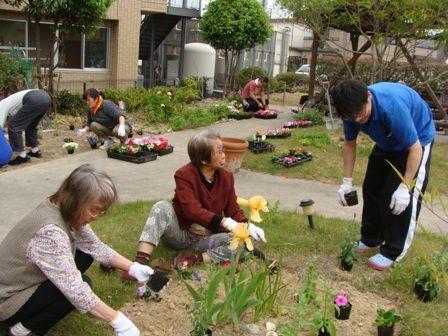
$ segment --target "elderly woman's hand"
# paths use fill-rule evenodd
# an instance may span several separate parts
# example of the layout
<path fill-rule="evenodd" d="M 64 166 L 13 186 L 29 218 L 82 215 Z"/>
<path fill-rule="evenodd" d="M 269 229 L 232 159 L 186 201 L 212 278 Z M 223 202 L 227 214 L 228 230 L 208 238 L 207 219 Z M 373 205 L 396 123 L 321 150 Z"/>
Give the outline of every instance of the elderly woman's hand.
<path fill-rule="evenodd" d="M 264 230 L 261 228 L 249 222 L 248 229 L 252 238 L 256 241 L 258 241 L 267 242 L 265 238 Z"/>
<path fill-rule="evenodd" d="M 129 271 L 129 275 L 130 275 L 135 278 L 139 282 L 147 282 L 152 274 L 154 274 L 154 270 L 148 266 L 140 264 L 141 263 L 135 262 L 130 266 Z"/>
<path fill-rule="evenodd" d="M 110 325 L 114 328 L 116 336 L 140 336 L 140 332 L 137 327 L 133 324 L 133 322 L 126 317 L 123 313 L 119 312 L 117 318 L 110 323 Z"/>

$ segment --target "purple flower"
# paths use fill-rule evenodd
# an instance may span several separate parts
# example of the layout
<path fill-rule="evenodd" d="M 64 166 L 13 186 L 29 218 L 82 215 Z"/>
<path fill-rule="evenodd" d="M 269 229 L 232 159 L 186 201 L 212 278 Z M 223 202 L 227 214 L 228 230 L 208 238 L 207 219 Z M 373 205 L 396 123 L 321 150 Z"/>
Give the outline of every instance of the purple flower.
<path fill-rule="evenodd" d="M 202 278 L 199 272 L 195 271 L 194 270 L 193 275 L 194 280 L 200 283 L 202 280 Z"/>
<path fill-rule="evenodd" d="M 142 297 L 144 296 L 147 291 L 147 286 L 145 285 L 142 286 L 137 289 L 137 296 L 141 298 Z"/>

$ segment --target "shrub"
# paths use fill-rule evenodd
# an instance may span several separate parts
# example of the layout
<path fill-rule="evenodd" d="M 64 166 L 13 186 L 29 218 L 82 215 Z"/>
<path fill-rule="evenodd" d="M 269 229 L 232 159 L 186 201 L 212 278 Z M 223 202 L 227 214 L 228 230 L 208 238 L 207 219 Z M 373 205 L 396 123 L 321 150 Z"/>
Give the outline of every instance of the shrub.
<path fill-rule="evenodd" d="M 11 56 L 10 55 L 0 54 L 0 90 L 5 96 L 9 93 L 18 91 L 24 87 L 23 83 L 24 79 L 24 74 L 22 64 Z"/>
<path fill-rule="evenodd" d="M 208 109 L 201 107 L 197 107 L 182 109 L 179 114 L 178 112 L 169 119 L 170 126 L 174 131 L 188 128 L 194 128 L 202 126 L 208 125 L 221 119 L 226 117 L 229 112 L 228 108 L 224 105 L 217 105 L 219 106 L 212 107 Z"/>
<path fill-rule="evenodd" d="M 263 69 L 258 67 L 246 67 L 248 68 L 241 69 L 236 75 L 236 88 L 243 88 L 249 81 L 253 79 L 258 78 L 265 76 L 267 76 L 267 72 Z"/>
<path fill-rule="evenodd" d="M 325 123 L 325 121 L 322 115 L 322 114 L 317 111 L 313 110 L 311 110 L 309 111 L 303 112 L 298 114 L 296 118 L 298 120 L 310 120 L 312 121 L 314 125 L 324 125 Z"/>
<path fill-rule="evenodd" d="M 288 87 L 301 86 L 305 85 L 303 84 L 308 84 L 309 80 L 309 79 L 306 75 L 293 73 L 294 72 L 284 72 L 286 73 L 278 74 L 275 78 L 280 81 L 285 82 Z"/>
<path fill-rule="evenodd" d="M 64 115 L 68 115 L 77 116 L 85 114 L 87 110 L 87 106 L 83 100 L 81 94 L 73 94 L 66 90 L 56 92 L 56 108 L 58 113 Z"/>
<path fill-rule="evenodd" d="M 276 75 L 276 77 L 270 78 L 268 88 L 269 86 L 269 92 L 272 93 L 279 92 L 283 92 L 284 88 L 285 82 L 279 80 Z"/>
<path fill-rule="evenodd" d="M 204 95 L 204 94 L 207 90 L 207 78 L 205 77 L 200 77 L 202 78 L 196 77 L 186 77 L 180 81 L 179 86 L 182 88 L 188 88 L 193 90 L 197 94 L 197 98 L 195 99 L 198 99 Z"/>

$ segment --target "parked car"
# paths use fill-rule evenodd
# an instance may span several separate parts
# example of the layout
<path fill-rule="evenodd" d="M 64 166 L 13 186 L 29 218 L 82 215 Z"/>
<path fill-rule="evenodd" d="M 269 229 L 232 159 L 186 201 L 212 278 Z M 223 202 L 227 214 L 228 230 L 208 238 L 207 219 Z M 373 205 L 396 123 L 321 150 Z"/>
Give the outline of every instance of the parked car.
<path fill-rule="evenodd" d="M 304 64 L 299 67 L 299 69 L 294 73 L 304 75 L 309 77 L 310 75 L 310 64 Z"/>

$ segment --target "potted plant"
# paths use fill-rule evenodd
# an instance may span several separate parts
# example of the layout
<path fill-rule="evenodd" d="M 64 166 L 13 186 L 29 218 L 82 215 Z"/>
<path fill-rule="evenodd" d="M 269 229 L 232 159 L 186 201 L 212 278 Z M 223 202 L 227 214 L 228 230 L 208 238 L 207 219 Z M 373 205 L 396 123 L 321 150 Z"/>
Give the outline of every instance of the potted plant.
<path fill-rule="evenodd" d="M 275 146 L 264 140 L 266 140 L 266 136 L 263 131 L 257 131 L 255 135 L 254 133 L 253 140 L 249 140 L 249 149 L 256 154 L 267 152 L 272 152 L 275 150 Z"/>
<path fill-rule="evenodd" d="M 67 150 L 68 154 L 73 154 L 75 150 L 76 149 L 78 148 L 78 144 L 75 142 L 65 142 L 63 146 L 63 148 L 65 148 Z"/>
<path fill-rule="evenodd" d="M 226 137 L 221 138 L 223 145 L 223 150 L 225 154 L 226 158 L 226 164 L 227 169 L 234 173 L 237 173 L 241 167 L 243 159 L 249 145 L 248 141 L 243 139 Z"/>
<path fill-rule="evenodd" d="M 386 310 L 380 307 L 377 311 L 377 315 L 374 324 L 377 328 L 378 332 L 378 336 L 394 336 L 394 328 L 395 324 L 401 320 L 401 317 L 395 314 L 395 308 L 386 311 Z"/>
<path fill-rule="evenodd" d="M 352 268 L 355 261 L 357 261 L 356 254 L 358 243 L 356 240 L 348 239 L 346 239 L 342 242 L 341 247 L 341 253 L 339 257 L 341 261 L 341 268 L 346 271 L 351 271 Z"/>
<path fill-rule="evenodd" d="M 95 136 L 91 136 L 87 137 L 87 140 L 89 144 L 92 149 L 96 149 L 98 146 L 98 144 L 100 141 L 98 137 L 99 136 L 93 135 Z"/>
<path fill-rule="evenodd" d="M 74 130 L 75 129 L 75 125 L 71 122 L 70 121 L 69 128 L 70 130 Z"/>
<path fill-rule="evenodd" d="M 349 294 L 344 291 L 341 291 L 335 299 L 334 301 L 335 307 L 335 315 L 336 319 L 342 320 L 346 320 L 349 319 L 351 311 L 352 305 L 349 301 L 347 295 Z"/>
<path fill-rule="evenodd" d="M 441 286 L 439 282 L 435 278 L 432 273 L 430 268 L 425 265 L 420 267 L 419 271 L 415 279 L 414 291 L 420 301 L 425 302 L 429 302 L 433 300 L 439 294 L 441 290 Z"/>
<path fill-rule="evenodd" d="M 317 331 L 318 336 L 336 336 L 336 329 L 331 313 L 332 306 L 331 302 L 333 295 L 332 290 L 328 284 L 324 284 L 325 288 L 324 292 L 317 294 L 316 300 L 317 304 L 317 309 L 314 314 L 312 322 L 312 334 Z"/>

